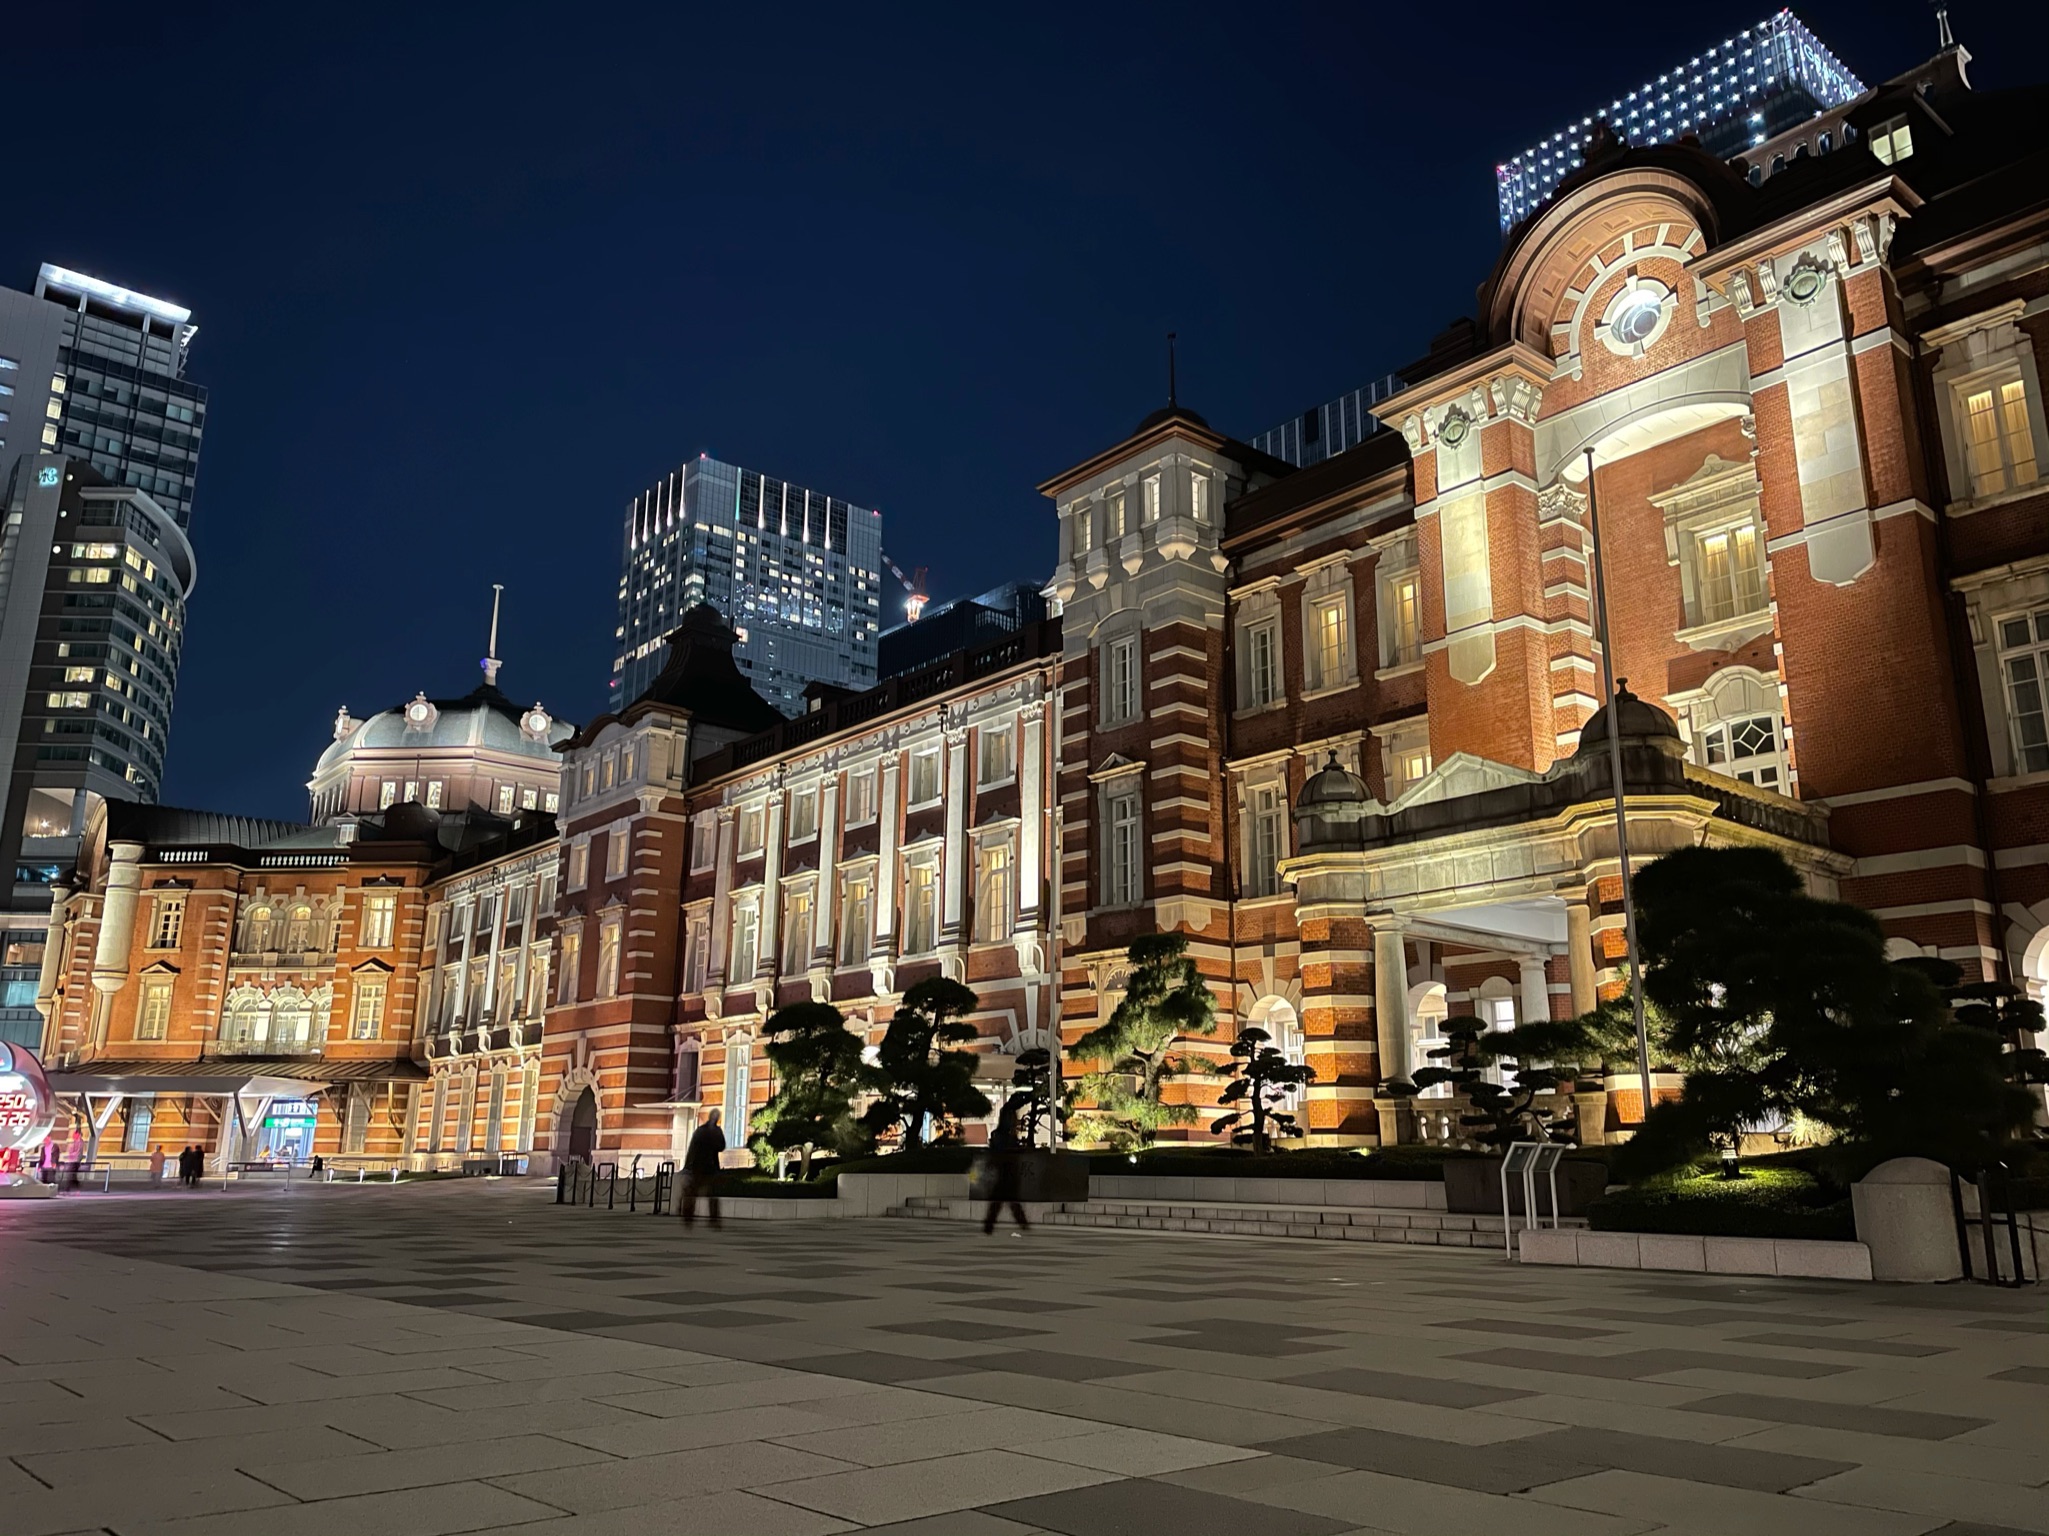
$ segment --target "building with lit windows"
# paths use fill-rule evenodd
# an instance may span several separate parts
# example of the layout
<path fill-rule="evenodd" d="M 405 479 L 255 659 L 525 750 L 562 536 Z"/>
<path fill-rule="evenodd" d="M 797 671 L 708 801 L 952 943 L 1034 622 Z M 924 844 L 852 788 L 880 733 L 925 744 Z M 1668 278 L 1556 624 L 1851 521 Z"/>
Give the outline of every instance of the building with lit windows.
<path fill-rule="evenodd" d="M 1644 145 L 1675 142 L 1688 136 L 1722 159 L 1736 159 L 1823 113 L 1843 106 L 1864 94 L 1865 87 L 1790 10 L 1783 10 L 1615 99 L 1502 164 L 1496 170 L 1499 219 L 1504 233 L 1547 201 L 1560 183 L 1584 162 L 1587 143 L 1599 124 L 1626 143 Z"/>
<path fill-rule="evenodd" d="M 640 695 L 664 666 L 666 638 L 691 607 L 708 603 L 736 627 L 736 662 L 748 682 L 786 714 L 799 713 L 808 682 L 860 690 L 876 680 L 882 557 L 880 512 L 700 455 L 634 498 L 625 519 L 611 703 L 618 710 Z"/>

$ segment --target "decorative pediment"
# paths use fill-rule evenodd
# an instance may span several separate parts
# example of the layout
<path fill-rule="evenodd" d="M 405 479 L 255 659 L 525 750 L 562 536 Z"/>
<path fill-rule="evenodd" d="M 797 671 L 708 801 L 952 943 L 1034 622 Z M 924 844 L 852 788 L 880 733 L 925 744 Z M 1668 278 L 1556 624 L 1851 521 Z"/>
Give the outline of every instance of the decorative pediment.
<path fill-rule="evenodd" d="M 1097 768 L 1091 771 L 1089 776 L 1092 781 L 1099 782 L 1143 770 L 1145 766 L 1143 761 L 1134 760 L 1120 753 L 1112 752 L 1105 757 Z"/>
<path fill-rule="evenodd" d="M 1544 774 L 1501 763 L 1460 751 L 1439 764 L 1392 802 L 1390 812 L 1398 812 L 1420 804 L 1455 799 L 1492 790 L 1543 783 Z"/>
<path fill-rule="evenodd" d="M 142 968 L 140 974 L 145 977 L 176 976 L 182 974 L 180 967 L 164 960 L 159 960 Z"/>
<path fill-rule="evenodd" d="M 393 974 L 396 968 L 381 959 L 371 958 L 353 968 L 353 974 L 360 976 L 376 976 Z"/>

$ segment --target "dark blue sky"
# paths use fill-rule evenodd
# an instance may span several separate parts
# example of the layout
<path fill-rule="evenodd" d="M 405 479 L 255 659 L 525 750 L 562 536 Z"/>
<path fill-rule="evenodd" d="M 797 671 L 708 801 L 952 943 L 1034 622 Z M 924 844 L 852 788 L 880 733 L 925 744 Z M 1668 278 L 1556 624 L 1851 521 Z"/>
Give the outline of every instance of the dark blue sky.
<path fill-rule="evenodd" d="M 1640 10 L 1590 29 L 1585 5 L 1183 4 L 915 6 L 194 6 L 79 4 L 38 12 L 35 41 L 12 41 L 3 98 L 44 179 L 11 192 L 0 228 L 0 282 L 26 288 L 47 259 L 190 305 L 201 328 L 189 371 L 213 392 L 193 527 L 200 560 L 164 795 L 169 802 L 297 818 L 332 716 L 474 685 L 493 580 L 506 584 L 504 687 L 583 720 L 605 704 L 623 507 L 635 491 L 698 450 L 884 510 L 887 548 L 946 597 L 1049 571 L 1053 528 L 1036 482 L 1119 438 L 1164 395 L 1162 333 L 1180 332 L 1182 399 L 1244 436 L 1403 364 L 1471 300 L 1497 251 L 1492 166 L 1577 113 L 1768 14 L 1764 4 Z M 1796 8 L 1852 69 L 1875 82 L 1933 53 L 1935 22 L 1916 0 L 1829 0 Z M 1954 14 L 1981 89 L 2036 77 L 2048 30 L 2033 6 L 1964 4 Z"/>

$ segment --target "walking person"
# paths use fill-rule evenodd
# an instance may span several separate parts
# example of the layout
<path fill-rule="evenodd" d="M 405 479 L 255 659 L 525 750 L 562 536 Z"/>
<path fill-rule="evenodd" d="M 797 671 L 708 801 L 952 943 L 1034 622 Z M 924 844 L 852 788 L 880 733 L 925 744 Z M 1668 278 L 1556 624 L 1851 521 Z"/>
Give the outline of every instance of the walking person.
<path fill-rule="evenodd" d="M 712 1109 L 694 1133 L 687 1147 L 682 1175 L 679 1203 L 681 1219 L 686 1227 L 694 1225 L 698 1197 L 702 1194 L 707 1200 L 709 1225 L 716 1230 L 721 1226 L 720 1204 L 717 1193 L 717 1180 L 721 1170 L 721 1157 L 728 1145 L 720 1124 L 720 1110 Z"/>
<path fill-rule="evenodd" d="M 196 1187 L 200 1168 L 200 1154 L 196 1146 L 188 1145 L 179 1153 L 179 1171 L 181 1182 L 188 1188 Z"/>
<path fill-rule="evenodd" d="M 990 1166 L 989 1202 L 983 1225 L 984 1235 L 993 1235 L 1002 1208 L 1007 1204 L 1020 1234 L 1030 1228 L 1019 1199 L 1020 1183 L 1021 1138 L 1018 1126 L 1018 1109 L 1028 1096 L 1019 1094 L 1008 1098 L 1000 1110 L 988 1147 Z"/>
<path fill-rule="evenodd" d="M 152 1148 L 149 1159 L 150 1179 L 152 1186 L 160 1185 L 166 1162 L 166 1157 L 161 1146 Z"/>
<path fill-rule="evenodd" d="M 66 1191 L 75 1191 L 81 1188 L 81 1180 L 86 1154 L 85 1143 L 80 1133 L 74 1127 L 67 1145 L 64 1176 L 61 1188 Z"/>

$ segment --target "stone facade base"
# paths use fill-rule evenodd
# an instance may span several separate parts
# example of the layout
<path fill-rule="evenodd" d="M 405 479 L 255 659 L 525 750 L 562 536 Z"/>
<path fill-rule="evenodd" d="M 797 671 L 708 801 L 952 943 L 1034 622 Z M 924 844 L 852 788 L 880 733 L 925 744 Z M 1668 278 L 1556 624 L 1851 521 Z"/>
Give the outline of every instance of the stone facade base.
<path fill-rule="evenodd" d="M 1523 1263 L 1534 1264 L 1869 1281 L 1873 1278 L 1870 1249 L 1859 1242 L 1599 1232 L 1566 1228 L 1527 1230 L 1519 1234 L 1519 1255 Z"/>

